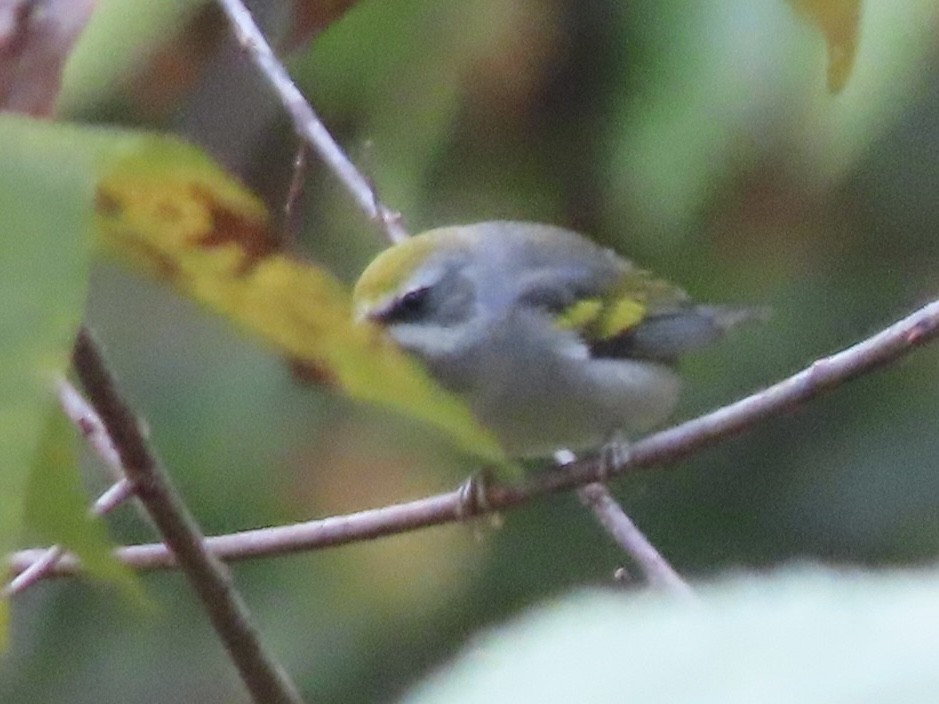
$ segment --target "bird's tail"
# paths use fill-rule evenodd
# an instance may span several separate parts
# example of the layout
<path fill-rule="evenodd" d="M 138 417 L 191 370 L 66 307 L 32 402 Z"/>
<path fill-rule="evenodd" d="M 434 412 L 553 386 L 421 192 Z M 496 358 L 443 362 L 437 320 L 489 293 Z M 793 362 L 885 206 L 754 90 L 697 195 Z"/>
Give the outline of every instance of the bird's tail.
<path fill-rule="evenodd" d="M 615 348 L 609 343 L 610 350 L 596 350 L 602 354 L 606 351 L 607 355 L 653 359 L 668 362 L 675 361 L 682 354 L 699 349 L 715 342 L 731 329 L 743 323 L 753 320 L 766 320 L 769 316 L 768 308 L 714 305 L 692 305 L 680 309 L 652 315 L 630 330 L 628 334 L 615 341 Z"/>

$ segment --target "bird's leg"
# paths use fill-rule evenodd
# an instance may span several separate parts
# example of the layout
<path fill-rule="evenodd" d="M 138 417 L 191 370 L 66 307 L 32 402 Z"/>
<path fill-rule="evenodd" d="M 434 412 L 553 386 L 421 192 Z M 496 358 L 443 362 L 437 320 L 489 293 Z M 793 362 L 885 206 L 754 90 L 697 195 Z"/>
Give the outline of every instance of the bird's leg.
<path fill-rule="evenodd" d="M 492 511 L 488 498 L 488 491 L 490 486 L 494 481 L 492 468 L 484 467 L 471 474 L 458 488 L 459 499 L 457 510 L 457 517 L 460 522 L 473 519 L 482 514 L 488 514 L 490 527 L 499 528 L 502 524 L 501 514 Z"/>
<path fill-rule="evenodd" d="M 609 439 L 600 449 L 598 455 L 598 461 L 601 477 L 601 481 L 606 482 L 609 478 L 613 471 L 627 462 L 630 455 L 630 444 L 627 438 L 621 432 L 614 432 Z"/>

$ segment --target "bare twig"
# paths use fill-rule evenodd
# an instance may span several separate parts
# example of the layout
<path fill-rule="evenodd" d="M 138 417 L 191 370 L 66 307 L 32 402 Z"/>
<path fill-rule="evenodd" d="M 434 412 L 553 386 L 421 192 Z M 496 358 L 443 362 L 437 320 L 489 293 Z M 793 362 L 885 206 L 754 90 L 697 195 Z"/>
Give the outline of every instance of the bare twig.
<path fill-rule="evenodd" d="M 295 247 L 299 228 L 298 208 L 299 200 L 303 192 L 308 163 L 308 145 L 302 141 L 298 145 L 294 160 L 292 174 L 284 205 L 285 243 L 291 250 Z"/>
<path fill-rule="evenodd" d="M 254 700 L 259 703 L 303 704 L 299 694 L 287 675 L 266 650 L 250 620 L 247 608 L 234 586 L 227 568 L 206 550 L 204 537 L 187 508 L 175 491 L 140 429 L 136 418 L 118 392 L 114 381 L 89 333 L 80 329 L 72 356 L 74 367 L 116 450 L 127 478 L 135 485 L 136 493 L 168 547 L 178 559 L 180 566 L 199 596 L 212 623 L 226 647 Z"/>
<path fill-rule="evenodd" d="M 99 416 L 93 408 L 70 382 L 63 378 L 57 381 L 56 390 L 60 406 L 65 414 L 79 431 L 92 449 L 103 462 L 115 481 L 124 480 L 124 475 L 120 457 Z"/>
<path fill-rule="evenodd" d="M 96 499 L 91 508 L 93 515 L 102 516 L 107 514 L 115 508 L 134 496 L 134 488 L 132 483 L 126 479 L 120 479 L 114 483 Z"/>
<path fill-rule="evenodd" d="M 450 492 L 399 504 L 301 523 L 257 529 L 206 538 L 206 546 L 212 554 L 222 560 L 231 561 L 285 554 L 329 547 L 401 533 L 435 525 L 457 521 L 464 515 L 465 496 L 460 489 Z M 143 571 L 159 570 L 178 567 L 171 552 L 163 544 L 145 544 L 121 547 L 116 550 L 116 556 L 120 561 L 136 570 Z M 42 550 L 22 550 L 10 556 L 11 568 L 15 574 L 41 555 Z M 72 575 L 80 572 L 80 566 L 73 555 L 65 555 L 59 560 L 50 576 Z"/>
<path fill-rule="evenodd" d="M 61 545 L 53 545 L 48 548 L 30 551 L 35 555 L 24 566 L 22 570 L 8 583 L 0 591 L 0 598 L 8 598 L 20 593 L 29 587 L 46 578 L 54 573 L 58 561 L 65 553 Z"/>
<path fill-rule="evenodd" d="M 641 570 L 650 586 L 674 594 L 684 596 L 693 596 L 692 589 L 659 552 L 634 523 L 615 499 L 606 485 L 598 482 L 581 487 L 577 490 L 578 496 L 584 505 L 590 508 L 596 518 L 620 547 L 630 556 Z"/>
<path fill-rule="evenodd" d="M 357 169 L 328 131 L 312 107 L 292 81 L 288 73 L 276 56 L 241 0 L 217 0 L 229 19 L 239 43 L 243 46 L 278 96 L 291 119 L 295 130 L 319 155 L 340 180 L 365 215 L 371 220 L 379 224 L 390 241 L 395 243 L 407 238 L 407 233 L 401 223 L 401 216 L 381 203 L 367 180 Z"/>
<path fill-rule="evenodd" d="M 91 509 L 92 515 L 103 516 L 132 497 L 134 493 L 133 484 L 126 478 L 119 454 L 97 412 L 69 381 L 63 378 L 58 380 L 56 385 L 59 402 L 64 413 L 81 433 L 96 455 L 102 460 L 114 483 L 97 498 Z"/>
<path fill-rule="evenodd" d="M 596 482 L 577 488 L 577 494 L 582 504 L 589 509 L 600 524 L 623 551 L 627 553 L 642 572 L 647 583 L 654 588 L 685 596 L 691 595 L 692 591 L 690 587 L 651 543 L 616 500 L 605 483 Z M 576 462 L 576 455 L 565 448 L 554 453 L 555 463 L 559 466 L 566 466 Z M 615 457 L 607 454 L 608 461 L 615 461 Z"/>
<path fill-rule="evenodd" d="M 59 545 L 52 545 L 39 553 L 35 561 L 25 569 L 0 590 L 0 597 L 7 598 L 20 593 L 29 587 L 46 578 L 55 568 L 57 562 L 64 554 L 64 549 Z M 132 484 L 127 479 L 120 479 L 109 487 L 92 505 L 90 512 L 93 516 L 101 517 L 105 515 L 135 495 Z"/>
<path fill-rule="evenodd" d="M 860 343 L 828 357 L 821 358 L 802 371 L 766 389 L 724 407 L 633 443 L 627 458 L 614 466 L 593 460 L 581 460 L 570 466 L 538 473 L 520 485 L 498 485 L 487 487 L 485 511 L 505 511 L 541 495 L 565 490 L 682 459 L 718 441 L 733 436 L 760 421 L 806 401 L 849 380 L 899 358 L 939 335 L 939 301 L 934 301 Z M 415 501 L 292 525 L 272 527 L 208 538 L 205 546 L 221 560 L 235 560 L 299 552 L 367 540 L 461 520 L 465 500 L 460 489 Z M 142 570 L 163 569 L 176 566 L 172 556 L 163 545 L 136 545 L 117 549 L 117 557 L 130 567 Z M 21 572 L 39 557 L 38 550 L 24 550 L 9 557 L 13 573 Z M 57 562 L 52 575 L 72 575 L 80 568 L 74 557 L 67 555 Z"/>

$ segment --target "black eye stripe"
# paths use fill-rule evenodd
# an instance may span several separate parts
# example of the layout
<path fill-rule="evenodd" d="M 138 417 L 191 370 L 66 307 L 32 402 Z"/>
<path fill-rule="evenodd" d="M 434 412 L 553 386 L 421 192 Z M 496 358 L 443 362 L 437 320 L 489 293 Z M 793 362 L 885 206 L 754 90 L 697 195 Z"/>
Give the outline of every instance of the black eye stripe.
<path fill-rule="evenodd" d="M 409 291 L 402 296 L 395 307 L 407 311 L 414 311 L 422 307 L 426 302 L 430 287 L 426 286 Z"/>
<path fill-rule="evenodd" d="M 406 292 L 393 302 L 380 316 L 381 320 L 387 322 L 403 322 L 420 316 L 425 310 L 431 287 L 425 286 Z"/>

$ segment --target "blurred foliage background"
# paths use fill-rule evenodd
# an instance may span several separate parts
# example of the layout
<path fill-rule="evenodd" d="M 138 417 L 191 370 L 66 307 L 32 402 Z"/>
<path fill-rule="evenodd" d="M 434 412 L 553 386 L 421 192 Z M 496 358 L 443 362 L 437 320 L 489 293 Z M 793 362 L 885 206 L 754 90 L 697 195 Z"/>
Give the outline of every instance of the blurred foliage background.
<path fill-rule="evenodd" d="M 255 3 L 259 18 L 287 53 L 291 73 L 345 147 L 412 229 L 502 217 L 552 222 L 577 229 L 685 286 L 697 299 L 769 305 L 774 317 L 687 361 L 682 417 L 692 416 L 777 380 L 817 357 L 852 343 L 936 294 L 939 210 L 939 8 L 930 0 L 869 0 L 863 4 L 857 62 L 842 92 L 826 91 L 824 40 L 782 0 L 464 0 L 361 0 L 307 44 L 296 37 L 315 26 L 310 7 L 339 12 L 345 3 Z M 96 267 L 87 315 L 181 489 L 209 534 L 323 516 L 448 490 L 474 468 L 438 436 L 381 411 L 362 407 L 297 380 L 284 360 L 237 335 L 228 325 L 158 286 L 110 266 Z M 874 566 L 931 562 L 939 551 L 939 354 L 928 349 L 679 465 L 625 479 L 614 487 L 632 516 L 679 571 L 692 579 L 803 560 Z M 390 701 L 485 626 L 572 586 L 607 583 L 624 558 L 572 496 L 557 496 L 510 514 L 501 530 L 448 526 L 371 543 L 235 566 L 235 574 L 264 634 L 311 701 Z M 148 127 L 178 133 L 204 147 L 282 213 L 297 143 L 273 96 L 234 46 L 214 5 L 174 0 L 149 4 L 110 0 L 101 4 L 67 68 L 60 107 L 66 120 Z M 0 702 L 247 701 L 233 670 L 179 574 L 145 576 L 153 608 L 142 612 L 106 589 L 77 582 L 40 584 L 14 600 L 13 650 L 0 664 Z M 311 157 L 298 219 L 279 218 L 290 246 L 351 282 L 384 242 L 324 167 Z M 123 509 L 110 523 L 120 542 L 153 539 L 131 509 Z M 89 458 L 83 466 L 91 492 L 104 485 L 100 473 Z"/>

